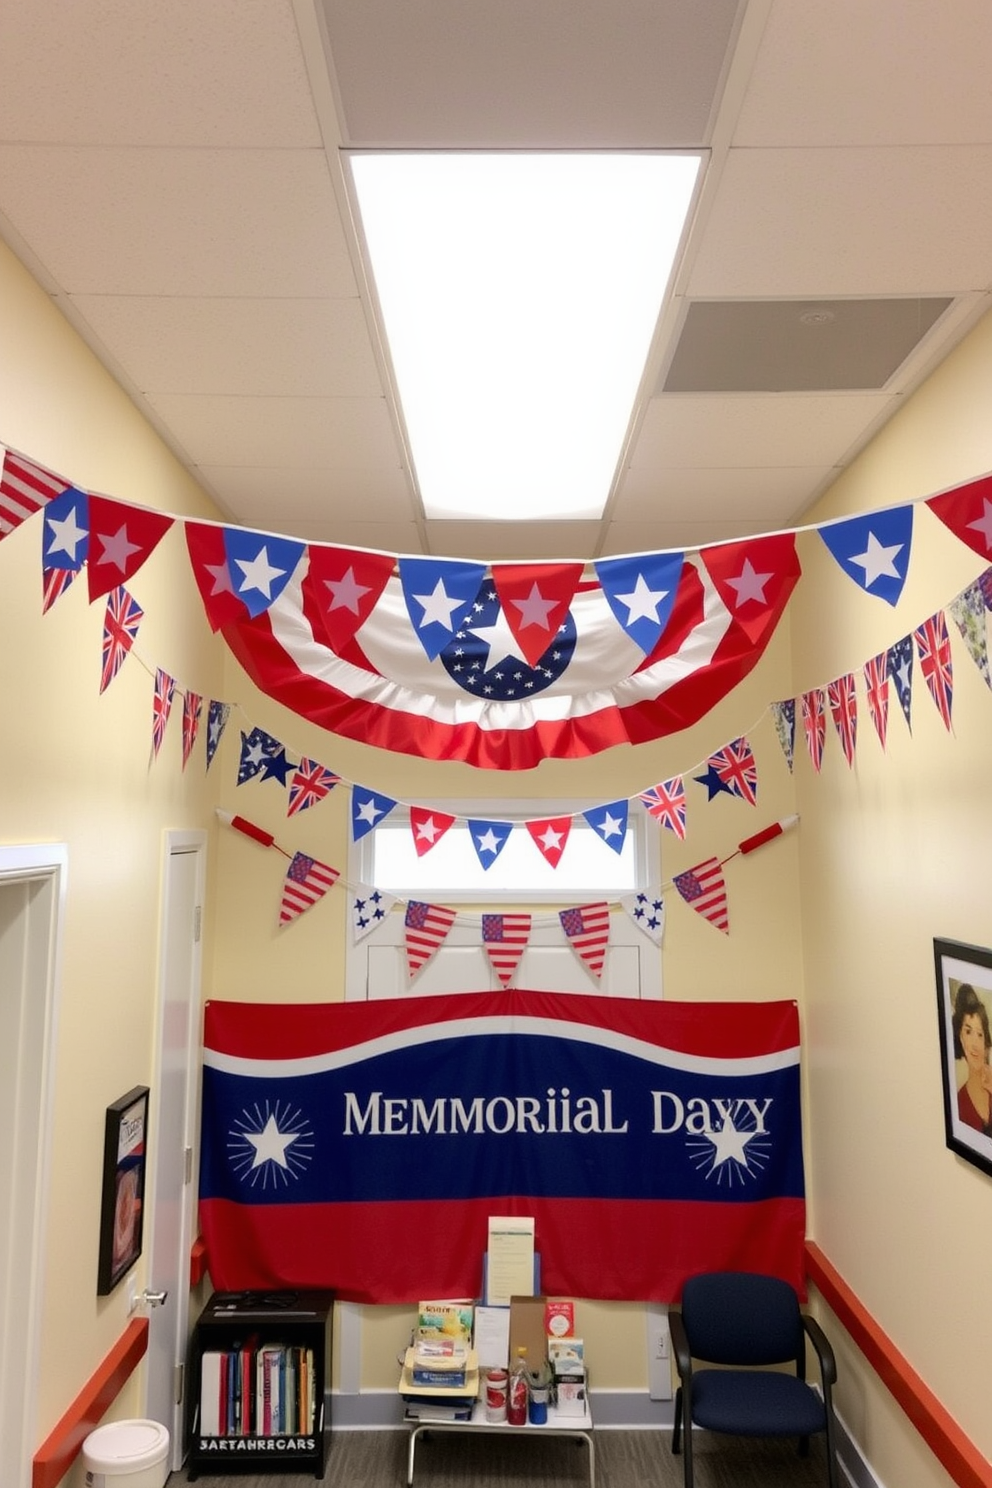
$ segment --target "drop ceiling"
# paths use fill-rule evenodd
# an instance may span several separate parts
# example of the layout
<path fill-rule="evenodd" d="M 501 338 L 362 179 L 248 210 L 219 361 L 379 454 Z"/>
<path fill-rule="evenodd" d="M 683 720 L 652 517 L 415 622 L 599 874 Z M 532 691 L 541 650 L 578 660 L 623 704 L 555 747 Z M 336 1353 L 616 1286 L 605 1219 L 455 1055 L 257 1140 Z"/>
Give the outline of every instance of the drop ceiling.
<path fill-rule="evenodd" d="M 35 1 L 0 12 L 0 233 L 231 521 L 316 541 L 478 559 L 580 557 L 701 544 L 791 526 L 988 307 L 992 276 L 992 9 L 985 0 L 704 0 L 296 0 Z M 702 149 L 707 164 L 601 521 L 540 523 L 425 519 L 352 207 L 346 151 L 363 148 Z"/>

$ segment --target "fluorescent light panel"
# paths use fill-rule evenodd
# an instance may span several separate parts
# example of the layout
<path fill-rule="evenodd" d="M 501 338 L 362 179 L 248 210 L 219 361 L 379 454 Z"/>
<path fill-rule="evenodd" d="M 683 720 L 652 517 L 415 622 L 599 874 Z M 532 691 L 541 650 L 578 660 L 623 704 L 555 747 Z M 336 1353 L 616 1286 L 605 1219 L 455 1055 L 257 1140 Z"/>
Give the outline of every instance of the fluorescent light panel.
<path fill-rule="evenodd" d="M 351 163 L 362 223 L 421 494 L 429 517 L 502 519 L 597 518 L 608 496 L 698 175 L 699 156 L 651 153 L 403 153 L 353 154 Z"/>

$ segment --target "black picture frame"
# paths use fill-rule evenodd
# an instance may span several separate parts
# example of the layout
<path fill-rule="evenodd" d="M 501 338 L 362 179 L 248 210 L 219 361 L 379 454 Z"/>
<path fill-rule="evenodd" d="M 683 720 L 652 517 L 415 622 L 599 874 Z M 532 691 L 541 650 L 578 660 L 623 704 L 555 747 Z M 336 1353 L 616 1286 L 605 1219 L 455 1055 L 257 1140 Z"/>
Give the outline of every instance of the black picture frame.
<path fill-rule="evenodd" d="M 992 989 L 992 949 L 935 937 L 934 950 L 946 1138 L 947 1147 L 992 1177 Z M 968 1093 L 979 1076 L 978 1106 Z M 988 1103 L 982 1101 L 983 1080 L 988 1080 Z M 980 1042 L 984 1042 L 985 1065 L 979 1066 Z M 970 1042 L 970 1063 L 964 1045 Z M 981 1068 L 989 1071 L 988 1076 L 980 1076 Z"/>
<path fill-rule="evenodd" d="M 97 1296 L 109 1295 L 142 1254 L 149 1101 L 149 1087 L 137 1086 L 106 1108 L 101 1203 L 101 1215 Z"/>

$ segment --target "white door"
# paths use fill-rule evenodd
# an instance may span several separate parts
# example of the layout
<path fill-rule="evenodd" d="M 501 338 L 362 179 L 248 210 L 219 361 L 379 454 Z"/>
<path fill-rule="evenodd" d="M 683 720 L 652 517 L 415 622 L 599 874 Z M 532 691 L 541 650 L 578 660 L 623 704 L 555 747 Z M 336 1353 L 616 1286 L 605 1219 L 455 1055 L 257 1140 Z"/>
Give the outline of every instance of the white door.
<path fill-rule="evenodd" d="M 171 1441 L 171 1467 L 178 1470 L 183 1461 L 182 1383 L 188 1334 L 190 1249 L 194 1235 L 195 1194 L 193 1157 L 197 1099 L 196 1069 L 200 1030 L 200 927 L 206 844 L 204 833 L 168 833 L 164 865 L 159 1044 L 150 1137 L 154 1158 L 152 1229 L 148 1271 L 150 1295 L 166 1293 L 164 1303 L 149 1306 L 150 1325 L 147 1374 L 147 1415 L 169 1428 Z"/>

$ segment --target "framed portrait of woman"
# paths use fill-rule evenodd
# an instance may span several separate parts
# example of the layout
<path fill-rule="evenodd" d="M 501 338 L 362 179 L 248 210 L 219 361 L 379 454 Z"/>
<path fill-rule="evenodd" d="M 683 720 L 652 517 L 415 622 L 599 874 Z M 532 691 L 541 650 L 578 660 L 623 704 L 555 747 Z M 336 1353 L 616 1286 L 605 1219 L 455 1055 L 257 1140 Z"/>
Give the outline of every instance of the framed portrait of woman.
<path fill-rule="evenodd" d="M 108 1295 L 139 1258 L 142 1250 L 149 1093 L 147 1086 L 134 1088 L 106 1109 L 101 1208 L 101 1220 L 97 1295 Z"/>
<path fill-rule="evenodd" d="M 934 948 L 945 1118 L 946 1146 L 992 1176 L 992 950 L 935 937 Z"/>

